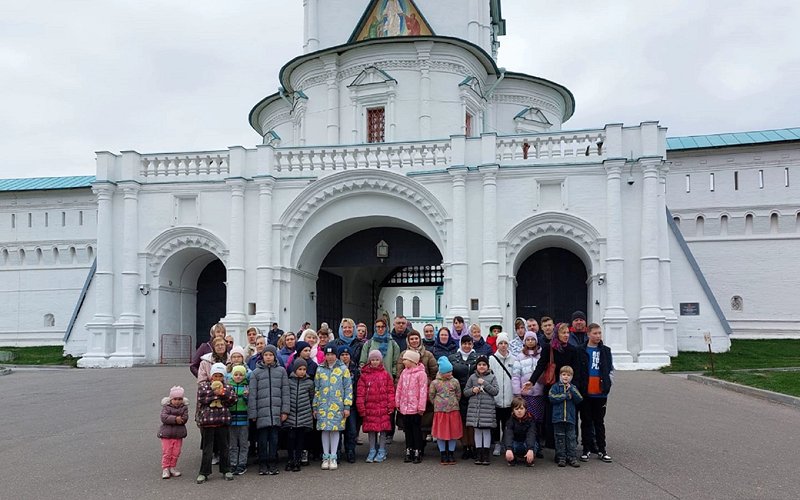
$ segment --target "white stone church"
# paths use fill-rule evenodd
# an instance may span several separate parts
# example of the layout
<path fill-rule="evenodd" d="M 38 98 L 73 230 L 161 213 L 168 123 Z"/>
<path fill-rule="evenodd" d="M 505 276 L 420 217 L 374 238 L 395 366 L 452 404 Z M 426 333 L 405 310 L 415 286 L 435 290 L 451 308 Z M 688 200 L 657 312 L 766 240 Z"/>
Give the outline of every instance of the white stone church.
<path fill-rule="evenodd" d="M 648 369 L 666 365 L 678 350 L 704 350 L 709 336 L 714 350 L 728 350 L 731 337 L 800 337 L 800 297 L 795 291 L 800 262 L 800 129 L 671 138 L 660 123 L 607 124 L 591 130 L 570 130 L 566 124 L 576 107 L 572 92 L 557 83 L 496 66 L 496 56 L 505 27 L 500 0 L 305 0 L 303 53 L 282 66 L 279 90 L 255 104 L 248 118 L 258 137 L 247 147 L 176 153 L 98 152 L 96 176 L 0 180 L 0 345 L 62 344 L 87 367 L 131 366 L 185 358 L 220 319 L 241 343 L 249 324 L 267 329 L 274 320 L 285 330 L 295 330 L 303 321 L 337 323 L 343 315 L 370 324 L 377 315 L 403 313 L 417 321 L 449 324 L 456 314 L 485 327 L 500 322 L 509 332 L 515 316 L 569 320 L 573 310 L 585 310 L 590 321 L 601 323 L 619 368 Z"/>

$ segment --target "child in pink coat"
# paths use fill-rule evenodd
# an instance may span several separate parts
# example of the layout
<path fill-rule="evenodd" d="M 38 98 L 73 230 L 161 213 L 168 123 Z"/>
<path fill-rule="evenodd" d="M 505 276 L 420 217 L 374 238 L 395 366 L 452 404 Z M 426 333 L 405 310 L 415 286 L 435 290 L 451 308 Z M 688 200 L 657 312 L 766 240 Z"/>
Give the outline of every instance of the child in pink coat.
<path fill-rule="evenodd" d="M 422 432 L 422 417 L 426 408 L 428 394 L 428 381 L 424 366 L 419 363 L 421 357 L 417 351 L 407 350 L 401 355 L 404 369 L 398 380 L 395 401 L 398 411 L 403 417 L 404 429 L 406 437 L 406 449 L 405 462 L 420 463 L 424 440 Z"/>

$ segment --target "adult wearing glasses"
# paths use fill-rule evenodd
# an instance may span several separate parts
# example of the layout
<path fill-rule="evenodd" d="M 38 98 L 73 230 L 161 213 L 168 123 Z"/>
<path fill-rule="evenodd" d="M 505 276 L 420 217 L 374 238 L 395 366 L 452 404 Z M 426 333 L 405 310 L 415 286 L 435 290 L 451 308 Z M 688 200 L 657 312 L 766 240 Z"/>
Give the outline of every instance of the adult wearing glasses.
<path fill-rule="evenodd" d="M 190 365 L 190 372 L 196 377 L 198 377 L 198 372 L 201 361 L 201 357 L 206 354 L 212 352 L 212 343 L 216 337 L 224 340 L 227 332 L 225 326 L 221 323 L 215 323 L 210 330 L 210 338 L 208 342 L 205 342 L 198 347 L 192 358 Z"/>

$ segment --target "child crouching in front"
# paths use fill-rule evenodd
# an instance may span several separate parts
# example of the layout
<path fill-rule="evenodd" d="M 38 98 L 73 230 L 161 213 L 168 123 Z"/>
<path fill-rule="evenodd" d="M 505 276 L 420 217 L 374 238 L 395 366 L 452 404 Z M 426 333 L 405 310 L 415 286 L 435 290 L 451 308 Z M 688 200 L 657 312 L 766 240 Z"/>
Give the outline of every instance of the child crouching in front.
<path fill-rule="evenodd" d="M 162 407 L 160 416 L 162 425 L 159 430 L 158 436 L 162 443 L 162 480 L 180 476 L 182 474 L 175 468 L 180 454 L 183 440 L 187 435 L 186 423 L 188 418 L 188 400 L 184 396 L 184 389 L 179 386 L 175 386 L 170 389 L 169 396 L 162 399 L 161 403 Z"/>
<path fill-rule="evenodd" d="M 503 433 L 505 450 L 505 457 L 509 466 L 514 466 L 517 460 L 525 464 L 529 467 L 533 467 L 535 456 L 534 451 L 537 443 L 536 434 L 536 424 L 534 418 L 527 410 L 525 401 L 519 397 L 514 397 L 511 404 L 512 414 L 507 422 L 505 432 Z"/>
<path fill-rule="evenodd" d="M 549 398 L 552 404 L 552 420 L 556 445 L 555 455 L 559 467 L 564 467 L 567 463 L 573 467 L 580 467 L 576 455 L 576 406 L 581 403 L 582 397 L 577 388 L 571 384 L 574 371 L 569 365 L 562 367 L 560 371 L 560 381 L 552 386 L 549 393 Z"/>
<path fill-rule="evenodd" d="M 211 366 L 210 379 L 198 383 L 197 401 L 198 409 L 197 421 L 201 431 L 202 441 L 202 455 L 200 472 L 197 478 L 197 484 L 205 483 L 212 471 L 211 466 L 213 452 L 214 448 L 219 451 L 219 470 L 224 476 L 226 480 L 233 480 L 234 476 L 230 470 L 229 451 L 229 427 L 231 419 L 230 407 L 236 403 L 237 397 L 232 388 L 224 382 L 226 370 L 226 366 L 221 363 L 216 363 Z"/>

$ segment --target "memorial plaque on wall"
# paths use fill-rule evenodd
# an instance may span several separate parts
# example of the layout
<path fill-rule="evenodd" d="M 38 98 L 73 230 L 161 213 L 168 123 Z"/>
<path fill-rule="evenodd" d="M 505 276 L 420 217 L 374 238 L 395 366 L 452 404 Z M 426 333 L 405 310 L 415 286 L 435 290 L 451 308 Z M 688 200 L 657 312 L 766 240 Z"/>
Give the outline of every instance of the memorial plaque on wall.
<path fill-rule="evenodd" d="M 699 303 L 680 303 L 680 316 L 695 316 L 699 315 Z"/>

